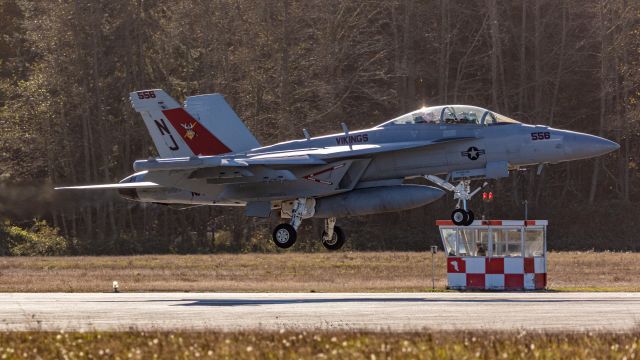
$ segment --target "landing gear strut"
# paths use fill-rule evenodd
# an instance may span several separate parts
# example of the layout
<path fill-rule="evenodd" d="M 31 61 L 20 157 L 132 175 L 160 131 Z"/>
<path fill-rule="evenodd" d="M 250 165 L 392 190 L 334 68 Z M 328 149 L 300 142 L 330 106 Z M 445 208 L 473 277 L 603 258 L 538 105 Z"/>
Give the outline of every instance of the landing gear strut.
<path fill-rule="evenodd" d="M 468 226 L 472 224 L 475 219 L 474 214 L 471 210 L 467 208 L 467 201 L 468 201 L 483 188 L 489 184 L 486 181 L 483 185 L 472 192 L 470 186 L 471 180 L 465 179 L 466 180 L 461 180 L 457 186 L 455 186 L 447 181 L 433 175 L 426 175 L 425 178 L 430 181 L 440 186 L 445 189 L 454 193 L 454 199 L 457 199 L 456 209 L 451 213 L 451 219 L 454 224 L 458 226 Z"/>
<path fill-rule="evenodd" d="M 339 227 L 335 225 L 337 219 L 333 217 L 325 220 L 325 229 L 322 234 L 322 243 L 325 248 L 329 250 L 338 250 L 344 245 L 345 241 L 345 236 L 343 230 Z"/>
<path fill-rule="evenodd" d="M 296 242 L 297 236 L 297 230 L 301 223 L 303 215 L 306 209 L 307 199 L 305 198 L 299 198 L 294 201 L 292 210 L 292 214 L 290 223 L 284 223 L 275 227 L 273 234 L 273 240 L 276 245 L 277 246 L 284 249 L 291 247 Z"/>

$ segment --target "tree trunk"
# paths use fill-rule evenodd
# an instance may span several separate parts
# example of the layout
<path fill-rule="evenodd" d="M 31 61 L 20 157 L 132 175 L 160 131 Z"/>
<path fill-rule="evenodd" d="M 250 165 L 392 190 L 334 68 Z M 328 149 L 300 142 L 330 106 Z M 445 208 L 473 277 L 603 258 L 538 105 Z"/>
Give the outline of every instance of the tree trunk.
<path fill-rule="evenodd" d="M 488 0 L 487 4 L 489 16 L 491 39 L 491 68 L 492 90 L 492 107 L 497 111 L 500 109 L 498 97 L 499 99 L 499 66 L 498 62 L 499 58 L 500 47 L 498 35 L 498 26 L 497 5 L 496 0 Z"/>
<path fill-rule="evenodd" d="M 450 35 L 449 30 L 449 0 L 440 0 L 440 41 L 439 46 L 438 69 L 438 87 L 439 89 L 438 98 L 441 103 L 446 103 L 448 100 L 448 76 Z"/>
<path fill-rule="evenodd" d="M 534 0 L 534 77 L 535 81 L 534 86 L 534 113 L 536 114 L 536 118 L 540 118 L 542 103 L 542 48 L 542 27 L 540 9 L 542 0 Z"/>
<path fill-rule="evenodd" d="M 606 40 L 607 32 L 605 22 L 605 2 L 601 1 L 599 4 L 599 31 L 601 48 L 600 49 L 600 110 L 598 134 L 602 137 L 605 122 L 607 99 L 608 92 L 607 87 L 607 38 Z M 601 164 L 601 158 L 599 157 L 595 159 L 591 180 L 591 186 L 588 201 L 590 205 L 594 203 L 597 190 L 598 180 Z"/>
<path fill-rule="evenodd" d="M 527 0 L 523 0 L 522 3 L 521 24 L 520 45 L 520 66 L 518 100 L 518 113 L 520 114 L 524 111 L 524 106 L 526 83 L 526 18 Z"/>

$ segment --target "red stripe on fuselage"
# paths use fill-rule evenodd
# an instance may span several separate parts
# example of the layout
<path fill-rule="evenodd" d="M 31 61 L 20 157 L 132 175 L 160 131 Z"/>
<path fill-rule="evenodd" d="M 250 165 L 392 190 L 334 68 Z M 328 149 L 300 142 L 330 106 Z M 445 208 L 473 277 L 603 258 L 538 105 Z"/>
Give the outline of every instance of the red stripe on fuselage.
<path fill-rule="evenodd" d="M 175 108 L 177 109 L 161 110 L 166 117 L 195 155 L 217 155 L 231 152 L 231 150 L 182 108 Z"/>

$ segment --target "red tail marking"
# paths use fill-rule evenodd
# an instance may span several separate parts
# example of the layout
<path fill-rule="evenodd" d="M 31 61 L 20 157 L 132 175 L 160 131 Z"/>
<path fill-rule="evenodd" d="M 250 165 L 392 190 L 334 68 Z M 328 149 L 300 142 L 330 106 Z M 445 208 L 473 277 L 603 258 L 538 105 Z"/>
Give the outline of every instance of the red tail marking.
<path fill-rule="evenodd" d="M 174 108 L 176 109 L 162 110 L 163 113 L 190 148 L 195 155 L 217 155 L 231 152 L 231 149 L 229 148 L 211 133 L 188 113 L 182 108 Z"/>

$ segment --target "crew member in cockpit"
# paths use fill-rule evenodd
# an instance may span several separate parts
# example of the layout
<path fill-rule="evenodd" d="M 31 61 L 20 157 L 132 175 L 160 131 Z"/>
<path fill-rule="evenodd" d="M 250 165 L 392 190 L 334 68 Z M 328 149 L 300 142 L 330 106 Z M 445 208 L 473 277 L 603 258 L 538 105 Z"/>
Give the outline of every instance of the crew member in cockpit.
<path fill-rule="evenodd" d="M 436 116 L 431 112 L 426 112 L 423 116 L 424 119 L 427 124 L 434 124 L 438 122 Z"/>
<path fill-rule="evenodd" d="M 415 124 L 419 124 L 424 123 L 426 122 L 423 116 L 423 114 L 415 114 L 413 119 L 413 123 Z"/>
<path fill-rule="evenodd" d="M 466 112 L 462 112 L 462 113 L 457 114 L 458 121 L 456 121 L 460 124 L 467 124 L 469 123 L 469 119 L 467 118 L 467 114 Z"/>
<path fill-rule="evenodd" d="M 448 112 L 447 111 L 444 115 L 444 117 L 445 123 L 450 124 L 458 123 L 456 118 L 452 113 Z"/>

